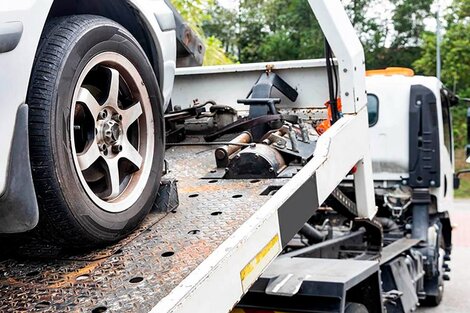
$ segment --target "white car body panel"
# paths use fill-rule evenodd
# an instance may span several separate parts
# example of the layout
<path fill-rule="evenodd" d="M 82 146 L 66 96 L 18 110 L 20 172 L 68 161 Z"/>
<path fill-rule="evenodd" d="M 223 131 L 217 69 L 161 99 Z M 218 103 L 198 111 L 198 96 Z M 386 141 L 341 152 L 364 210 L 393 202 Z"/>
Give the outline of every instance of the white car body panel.
<path fill-rule="evenodd" d="M 2 153 L 0 153 L 0 195 L 5 192 L 11 144 L 13 136 L 15 122 L 18 107 L 25 102 L 26 95 L 31 71 L 37 46 L 41 35 L 42 29 L 53 1 L 51 0 L 27 0 L 25 1 L 4 1 L 0 7 L 0 25 L 6 23 L 19 21 L 23 23 L 23 33 L 18 45 L 14 50 L 0 54 L 0 97 L 2 100 L 2 113 L 0 116 L 0 145 L 2 148 Z"/>
<path fill-rule="evenodd" d="M 41 33 L 54 0 L 23 0 L 19 1 L 3 0 L 0 9 L 0 27 L 6 23 L 19 22 L 23 23 L 23 34 L 16 48 L 9 52 L 0 53 L 0 97 L 2 101 L 2 113 L 0 117 L 0 145 L 2 149 L 0 156 L 0 196 L 5 193 L 9 164 L 10 153 L 16 116 L 19 106 L 25 103 L 32 68 Z M 138 11 L 146 24 L 151 37 L 159 48 L 164 67 L 160 72 L 164 73 L 160 80 L 160 85 L 164 99 L 164 106 L 168 106 L 173 86 L 176 63 L 176 36 L 174 30 L 162 31 L 156 17 L 163 15 L 173 14 L 163 0 L 128 0 Z"/>

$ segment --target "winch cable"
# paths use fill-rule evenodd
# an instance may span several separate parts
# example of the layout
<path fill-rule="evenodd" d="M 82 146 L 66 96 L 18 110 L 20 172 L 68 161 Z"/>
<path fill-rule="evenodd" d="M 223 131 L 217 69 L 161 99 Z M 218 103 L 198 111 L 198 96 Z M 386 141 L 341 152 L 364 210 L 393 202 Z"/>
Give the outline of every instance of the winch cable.
<path fill-rule="evenodd" d="M 333 125 L 340 117 L 337 100 L 338 98 L 338 78 L 336 68 L 334 64 L 332 51 L 330 46 L 327 40 L 325 38 L 325 54 L 327 74 L 328 80 L 329 98 L 329 102 L 331 113 L 331 125 Z"/>

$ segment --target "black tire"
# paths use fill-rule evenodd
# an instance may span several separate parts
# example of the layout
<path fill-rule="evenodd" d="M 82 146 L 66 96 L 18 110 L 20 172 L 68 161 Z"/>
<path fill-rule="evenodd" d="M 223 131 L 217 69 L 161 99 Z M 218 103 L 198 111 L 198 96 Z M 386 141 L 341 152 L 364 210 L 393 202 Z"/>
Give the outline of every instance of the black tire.
<path fill-rule="evenodd" d="M 433 290 L 434 295 L 428 295 L 422 300 L 420 302 L 421 305 L 427 307 L 434 307 L 439 306 L 442 301 L 444 294 L 444 277 L 443 277 L 445 273 L 444 264 L 445 247 L 442 230 L 440 223 L 439 224 L 439 230 L 436 242 L 428 242 L 428 245 L 433 245 L 435 257 L 434 261 L 439 271 L 432 276 L 428 278 L 426 277 L 424 281 L 425 290 L 428 283 L 432 286 L 437 285 L 437 290 Z"/>
<path fill-rule="evenodd" d="M 437 295 L 428 295 L 422 300 L 420 302 L 421 305 L 427 307 L 435 307 L 439 306 L 442 301 L 444 294 L 444 282 L 443 277 L 444 269 L 442 266 L 439 270 L 440 272 L 437 277 L 432 278 L 436 280 L 437 280 L 438 288 Z"/>
<path fill-rule="evenodd" d="M 438 295 L 436 296 L 426 296 L 426 298 L 422 300 L 421 300 L 420 304 L 425 307 L 435 307 L 439 306 L 442 301 L 443 297 L 443 290 L 444 286 L 442 284 L 442 290 L 440 290 Z"/>
<path fill-rule="evenodd" d="M 350 303 L 346 303 L 344 313 L 369 313 L 367 307 L 362 304 L 358 303 L 348 302 Z"/>
<path fill-rule="evenodd" d="M 99 16 L 85 15 L 76 15 L 54 19 L 47 24 L 43 32 L 32 73 L 27 99 L 29 107 L 30 156 L 34 183 L 40 209 L 40 221 L 35 232 L 42 238 L 63 246 L 85 248 L 101 246 L 112 243 L 124 237 L 134 230 L 149 212 L 156 197 L 163 167 L 164 149 L 164 128 L 162 109 L 162 96 L 154 72 L 144 52 L 132 35 L 120 25 L 108 19 Z M 120 55 L 130 61 L 142 78 L 141 83 L 148 92 L 154 126 L 148 133 L 154 135 L 151 141 L 154 146 L 152 161 L 145 161 L 150 170 L 146 184 L 139 193 L 140 197 L 126 209 L 120 212 L 111 212 L 104 210 L 91 199 L 81 181 L 73 159 L 71 139 L 74 135 L 71 131 L 71 110 L 74 94 L 80 75 L 89 61 L 96 56 L 105 52 L 110 52 Z"/>

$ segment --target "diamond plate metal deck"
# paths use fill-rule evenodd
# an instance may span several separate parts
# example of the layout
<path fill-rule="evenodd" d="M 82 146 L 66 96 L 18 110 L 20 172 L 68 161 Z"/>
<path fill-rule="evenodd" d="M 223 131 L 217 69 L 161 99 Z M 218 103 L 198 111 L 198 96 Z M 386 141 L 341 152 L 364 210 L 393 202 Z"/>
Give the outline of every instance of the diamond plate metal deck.
<path fill-rule="evenodd" d="M 178 179 L 180 206 L 176 211 L 166 215 L 151 213 L 140 228 L 128 238 L 111 247 L 83 255 L 59 256 L 52 260 L 29 260 L 13 259 L 3 255 L 0 264 L 0 312 L 147 312 L 152 308 L 172 290 L 260 208 L 271 197 L 260 194 L 271 185 L 282 186 L 288 179 L 266 180 L 215 180 L 201 179 L 214 167 L 213 150 L 206 147 L 177 147 L 167 150 L 167 157 L 172 170 L 168 175 Z"/>

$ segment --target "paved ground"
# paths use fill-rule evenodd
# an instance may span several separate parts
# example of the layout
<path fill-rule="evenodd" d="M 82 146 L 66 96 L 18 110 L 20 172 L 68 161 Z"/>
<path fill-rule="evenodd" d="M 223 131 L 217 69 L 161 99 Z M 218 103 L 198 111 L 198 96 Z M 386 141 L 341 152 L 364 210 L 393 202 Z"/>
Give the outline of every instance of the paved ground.
<path fill-rule="evenodd" d="M 452 261 L 450 265 L 452 272 L 450 273 L 451 281 L 446 282 L 444 299 L 440 306 L 435 308 L 419 308 L 418 313 L 466 313 L 470 312 L 470 199 L 468 200 L 456 200 L 456 205 L 451 217 L 452 223 L 458 225 L 453 234 L 454 247 L 452 255 Z"/>

